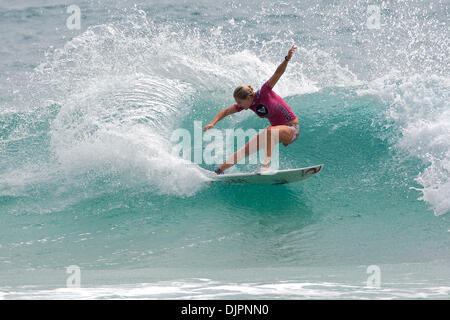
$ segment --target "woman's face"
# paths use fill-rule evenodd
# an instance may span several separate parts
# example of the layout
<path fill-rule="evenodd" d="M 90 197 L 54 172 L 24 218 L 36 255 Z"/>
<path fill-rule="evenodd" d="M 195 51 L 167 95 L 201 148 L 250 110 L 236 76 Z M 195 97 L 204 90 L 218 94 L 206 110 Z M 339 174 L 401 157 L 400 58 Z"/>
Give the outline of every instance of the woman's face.
<path fill-rule="evenodd" d="M 236 101 L 239 107 L 241 107 L 245 109 L 248 109 L 251 105 L 253 101 L 253 95 L 248 95 L 246 99 L 236 99 Z"/>

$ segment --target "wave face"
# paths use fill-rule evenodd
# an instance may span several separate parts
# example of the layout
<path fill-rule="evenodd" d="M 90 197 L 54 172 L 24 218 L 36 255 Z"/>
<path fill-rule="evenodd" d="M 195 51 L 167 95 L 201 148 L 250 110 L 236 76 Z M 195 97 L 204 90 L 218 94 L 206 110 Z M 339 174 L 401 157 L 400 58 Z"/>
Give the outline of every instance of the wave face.
<path fill-rule="evenodd" d="M 65 286 L 65 268 L 71 264 L 95 273 L 87 281 L 91 286 L 108 285 L 104 298 L 126 290 L 119 279 L 126 279 L 136 291 L 144 280 L 157 285 L 142 291 L 145 298 L 167 278 L 168 298 L 180 290 L 176 277 L 188 283 L 195 282 L 201 292 L 193 297 L 223 297 L 223 285 L 235 281 L 237 297 L 248 297 L 255 291 L 272 298 L 266 287 L 282 288 L 280 297 L 314 297 L 309 290 L 294 292 L 291 285 L 297 269 L 303 271 L 302 284 L 319 288 L 318 297 L 368 297 L 369 291 L 356 292 L 368 276 L 362 266 L 379 265 L 388 270 L 392 282 L 401 277 L 405 287 L 390 290 L 389 297 L 413 297 L 421 290 L 434 297 L 449 294 L 439 281 L 410 266 L 448 264 L 450 195 L 450 91 L 448 39 L 448 4 L 416 1 L 384 2 L 378 6 L 380 25 L 374 28 L 368 0 L 337 3 L 296 1 L 279 4 L 268 1 L 137 2 L 133 7 L 119 2 L 105 6 L 90 0 L 79 5 L 83 13 L 81 30 L 68 30 L 63 22 L 67 16 L 65 2 L 36 1 L 20 4 L 0 4 L 0 29 L 6 44 L 2 49 L 0 84 L 0 260 L 6 287 L 0 287 L 0 297 L 8 298 L 8 288 L 31 284 L 27 276 L 10 277 L 21 269 L 45 274 L 36 285 L 39 289 Z M 279 150 L 280 168 L 295 168 L 324 163 L 323 173 L 302 183 L 274 186 L 212 184 L 195 163 L 173 152 L 173 132 L 181 128 L 194 137 L 194 122 L 208 123 L 223 108 L 233 104 L 232 92 L 237 85 L 250 84 L 257 89 L 271 76 L 292 44 L 299 46 L 286 71 L 274 90 L 283 97 L 300 119 L 301 135 L 295 143 Z M 220 133 L 232 128 L 260 130 L 269 124 L 247 111 L 226 118 L 215 126 Z M 250 283 L 248 267 L 272 271 Z M 229 169 L 236 172 L 256 169 L 255 165 L 243 164 Z M 39 291 L 36 296 L 54 297 L 60 291 Z M 124 270 L 141 270 L 136 278 L 124 276 Z M 235 274 L 223 270 L 240 270 L 247 277 L 245 281 Z M 16 297 L 34 296 L 25 288 Z M 217 143 L 204 141 L 201 152 Z M 422 288 L 412 284 L 418 279 L 425 281 Z"/>

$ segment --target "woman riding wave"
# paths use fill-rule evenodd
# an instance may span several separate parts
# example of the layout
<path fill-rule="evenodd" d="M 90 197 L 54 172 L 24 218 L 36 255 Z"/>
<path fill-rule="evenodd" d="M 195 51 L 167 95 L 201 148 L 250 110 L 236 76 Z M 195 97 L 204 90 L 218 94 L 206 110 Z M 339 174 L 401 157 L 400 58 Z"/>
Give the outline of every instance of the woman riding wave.
<path fill-rule="evenodd" d="M 272 89 L 286 70 L 287 65 L 297 47 L 293 45 L 284 60 L 278 67 L 275 72 L 269 80 L 265 82 L 261 88 L 255 92 L 251 86 L 238 86 L 234 92 L 234 98 L 236 103 L 220 111 L 210 123 L 203 128 L 203 131 L 213 128 L 217 122 L 227 116 L 240 111 L 250 109 L 262 118 L 267 118 L 271 125 L 254 137 L 243 147 L 232 155 L 219 167 L 215 169 L 216 174 L 223 174 L 225 170 L 231 167 L 243 158 L 247 157 L 252 153 L 258 151 L 261 147 L 265 147 L 266 151 L 266 158 L 260 171 L 266 171 L 269 167 L 273 149 L 275 144 L 281 142 L 286 146 L 294 142 L 297 138 L 299 134 L 299 120 L 287 103 L 278 95 Z M 249 146 L 257 146 L 252 148 Z"/>

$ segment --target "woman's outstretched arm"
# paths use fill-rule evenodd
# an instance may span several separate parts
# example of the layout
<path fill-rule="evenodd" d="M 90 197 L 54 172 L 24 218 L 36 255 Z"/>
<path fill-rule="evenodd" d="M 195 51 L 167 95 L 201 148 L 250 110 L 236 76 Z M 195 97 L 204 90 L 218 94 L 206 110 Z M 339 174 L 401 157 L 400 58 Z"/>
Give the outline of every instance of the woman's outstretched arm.
<path fill-rule="evenodd" d="M 235 105 L 232 105 L 220 111 L 210 123 L 206 125 L 203 129 L 203 131 L 214 128 L 215 124 L 219 121 L 225 117 L 234 113 L 238 112 L 234 106 Z"/>

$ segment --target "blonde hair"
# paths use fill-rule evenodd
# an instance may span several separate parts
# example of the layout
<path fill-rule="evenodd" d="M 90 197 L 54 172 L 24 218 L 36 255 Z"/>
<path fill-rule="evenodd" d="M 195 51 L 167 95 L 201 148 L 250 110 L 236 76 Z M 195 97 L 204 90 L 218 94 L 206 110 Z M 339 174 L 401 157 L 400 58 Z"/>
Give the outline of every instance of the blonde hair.
<path fill-rule="evenodd" d="M 245 100 L 247 97 L 255 94 L 254 90 L 252 86 L 248 85 L 245 86 L 241 85 L 236 88 L 233 95 L 235 99 Z"/>

